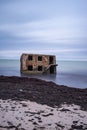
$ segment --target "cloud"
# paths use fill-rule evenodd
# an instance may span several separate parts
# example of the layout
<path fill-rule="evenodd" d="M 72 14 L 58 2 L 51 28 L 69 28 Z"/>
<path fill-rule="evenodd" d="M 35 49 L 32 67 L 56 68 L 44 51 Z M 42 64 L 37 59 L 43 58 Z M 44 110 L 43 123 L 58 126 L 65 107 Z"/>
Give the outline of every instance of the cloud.
<path fill-rule="evenodd" d="M 63 17 L 65 18 L 61 17 L 63 18 L 49 19 L 32 22 L 31 22 L 16 24 L 5 24 L 0 26 L 0 30 L 3 31 L 10 32 L 8 33 L 15 35 L 13 36 L 24 38 L 28 40 L 29 39 L 30 41 L 30 37 L 31 37 L 33 41 L 37 41 L 39 42 L 43 41 L 47 43 L 47 42 L 49 43 L 53 42 L 53 43 L 57 42 L 70 43 L 70 41 L 79 39 L 84 38 L 86 37 L 87 39 L 86 32 L 84 29 L 84 25 L 82 29 L 82 27 L 80 27 L 81 20 L 79 23 L 79 20 L 75 18 L 74 20 L 70 18 L 67 18 Z M 73 28 L 74 27 L 76 28 Z"/>
<path fill-rule="evenodd" d="M 61 58 L 65 58 L 76 57 L 81 57 L 82 54 L 85 58 L 87 54 L 85 48 L 87 48 L 86 42 L 87 40 L 87 15 L 86 0 L 83 2 L 80 0 L 79 2 L 75 0 L 71 1 L 65 0 L 60 1 L 56 0 L 55 1 L 51 0 L 44 1 L 44 2 L 40 0 L 35 1 L 35 0 L 30 1 L 26 0 L 26 2 L 22 0 L 16 0 L 14 1 L 8 0 L 8 2 L 0 2 L 0 52 L 1 50 L 0 55 L 1 57 L 5 56 L 10 57 L 19 57 L 21 53 L 22 52 L 27 51 L 25 52 L 46 53 L 52 53 L 57 55 Z M 85 55 L 84 53 L 85 50 Z"/>

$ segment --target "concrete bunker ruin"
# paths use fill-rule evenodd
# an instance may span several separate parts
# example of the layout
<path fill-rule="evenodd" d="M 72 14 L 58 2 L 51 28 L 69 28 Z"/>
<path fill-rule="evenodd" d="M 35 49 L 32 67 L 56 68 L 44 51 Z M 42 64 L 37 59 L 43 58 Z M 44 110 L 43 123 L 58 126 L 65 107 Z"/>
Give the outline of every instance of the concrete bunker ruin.
<path fill-rule="evenodd" d="M 39 74 L 43 73 L 56 74 L 56 65 L 57 67 L 56 60 L 56 56 L 52 55 L 48 55 L 38 54 L 22 54 L 21 56 L 20 63 L 21 61 L 21 66 L 20 70 L 21 68 L 21 73 L 25 73 L 28 74 L 26 73 L 33 74 Z"/>

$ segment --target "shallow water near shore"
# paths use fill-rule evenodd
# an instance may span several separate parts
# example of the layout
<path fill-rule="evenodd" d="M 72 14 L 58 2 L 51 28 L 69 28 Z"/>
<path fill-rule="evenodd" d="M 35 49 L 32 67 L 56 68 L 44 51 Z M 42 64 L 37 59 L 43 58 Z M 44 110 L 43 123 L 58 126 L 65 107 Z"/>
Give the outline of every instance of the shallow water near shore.
<path fill-rule="evenodd" d="M 87 61 L 57 61 L 58 66 L 57 69 L 57 74 L 51 74 L 51 75 L 49 74 L 45 75 L 47 74 L 42 75 L 44 74 L 40 75 L 23 75 L 23 74 L 21 75 L 20 70 L 20 60 L 14 60 L 4 59 L 0 59 L 0 75 L 9 76 L 23 76 L 27 76 L 31 78 L 31 77 L 38 78 L 49 81 L 52 81 L 58 84 L 65 85 L 70 86 L 68 87 L 83 88 L 87 88 Z"/>

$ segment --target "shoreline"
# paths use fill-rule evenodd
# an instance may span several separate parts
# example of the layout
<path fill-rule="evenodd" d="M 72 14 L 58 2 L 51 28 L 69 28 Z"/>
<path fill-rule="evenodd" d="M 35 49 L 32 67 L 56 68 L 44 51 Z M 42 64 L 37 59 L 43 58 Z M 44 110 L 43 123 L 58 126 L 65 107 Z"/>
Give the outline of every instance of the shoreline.
<path fill-rule="evenodd" d="M 6 129 L 15 130 L 47 130 L 71 130 L 75 129 L 77 130 L 79 129 L 83 130 L 87 129 L 87 89 L 83 89 L 73 88 L 62 85 L 58 85 L 52 82 L 48 82 L 43 80 L 32 78 L 21 77 L 11 76 L 12 77 L 4 76 L 0 76 L 0 129 L 3 130 L 8 130 Z"/>
<path fill-rule="evenodd" d="M 87 110 L 87 89 L 73 88 L 62 85 L 58 85 L 51 81 L 45 81 L 40 79 L 32 78 L 23 77 L 11 76 L 12 77 L 6 76 L 0 76 L 0 99 L 4 99 L 21 100 L 27 100 L 34 101 L 41 104 L 45 104 L 52 107 L 59 106 L 64 103 L 71 104 L 80 105 L 82 109 Z"/>

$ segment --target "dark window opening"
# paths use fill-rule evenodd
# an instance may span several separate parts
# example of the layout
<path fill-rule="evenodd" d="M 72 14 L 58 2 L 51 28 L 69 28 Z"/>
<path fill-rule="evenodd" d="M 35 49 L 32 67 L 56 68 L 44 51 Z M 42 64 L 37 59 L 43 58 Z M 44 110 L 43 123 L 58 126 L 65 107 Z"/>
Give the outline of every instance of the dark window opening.
<path fill-rule="evenodd" d="M 42 71 L 42 66 L 38 66 L 38 71 Z"/>
<path fill-rule="evenodd" d="M 49 59 L 49 64 L 53 64 L 53 56 L 50 56 Z"/>
<path fill-rule="evenodd" d="M 29 65 L 28 68 L 29 71 L 32 71 L 33 70 L 33 66 L 31 65 Z"/>
<path fill-rule="evenodd" d="M 38 61 L 42 61 L 42 56 L 38 56 Z"/>
<path fill-rule="evenodd" d="M 29 55 L 28 58 L 28 60 L 33 60 L 33 56 L 31 55 Z"/>

